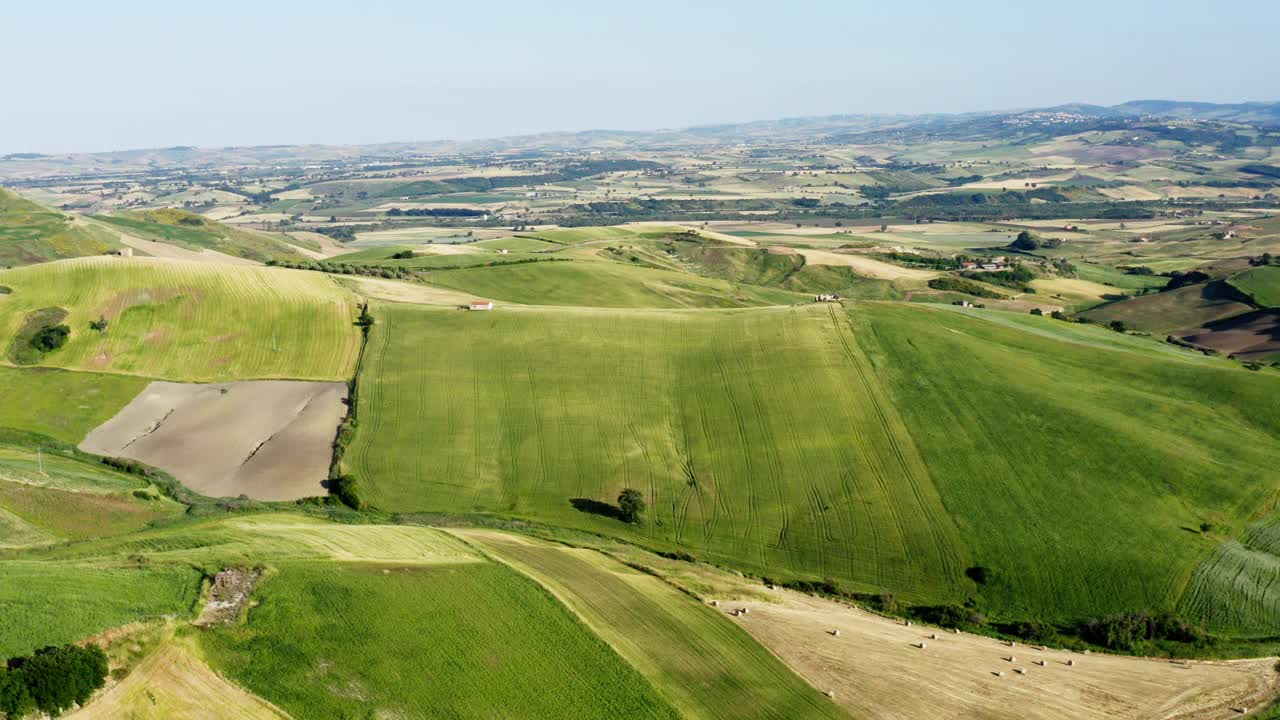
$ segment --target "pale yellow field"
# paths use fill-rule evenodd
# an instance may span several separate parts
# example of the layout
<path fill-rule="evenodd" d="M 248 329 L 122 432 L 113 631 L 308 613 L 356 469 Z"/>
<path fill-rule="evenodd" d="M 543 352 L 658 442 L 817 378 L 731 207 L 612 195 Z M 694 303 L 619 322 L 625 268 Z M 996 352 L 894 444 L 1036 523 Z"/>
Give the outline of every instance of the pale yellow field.
<path fill-rule="evenodd" d="M 852 268 L 856 273 L 870 278 L 891 280 L 906 279 L 916 279 L 925 280 L 939 276 L 938 272 L 901 267 L 865 256 L 810 249 L 796 249 L 805 259 L 807 264 L 821 266 L 843 266 Z"/>
<path fill-rule="evenodd" d="M 1103 300 L 1105 295 L 1115 295 L 1121 292 L 1115 288 L 1082 279 L 1068 278 L 1042 278 L 1031 281 L 1031 285 L 1040 295 L 1060 296 L 1070 301 L 1080 301 Z"/>
<path fill-rule="evenodd" d="M 187 720 L 278 720 L 289 717 L 286 713 L 214 672 L 187 642 L 169 639 L 119 682 L 91 701 L 87 707 L 66 716 L 75 720 L 168 720 L 176 718 Z"/>
<path fill-rule="evenodd" d="M 871 720 L 931 718 L 982 718 L 992 720 L 1059 720 L 1109 718 L 1129 720 L 1211 720 L 1240 717 L 1231 707 L 1261 708 L 1280 692 L 1280 675 L 1275 670 L 1276 659 L 1176 663 L 1160 660 L 1036 649 L 1019 643 L 1015 648 L 991 638 L 901 623 L 837 603 L 777 589 L 771 601 L 742 600 L 723 603 L 722 609 L 749 608 L 736 621 L 818 689 L 835 691 L 834 699 L 856 717 Z"/>

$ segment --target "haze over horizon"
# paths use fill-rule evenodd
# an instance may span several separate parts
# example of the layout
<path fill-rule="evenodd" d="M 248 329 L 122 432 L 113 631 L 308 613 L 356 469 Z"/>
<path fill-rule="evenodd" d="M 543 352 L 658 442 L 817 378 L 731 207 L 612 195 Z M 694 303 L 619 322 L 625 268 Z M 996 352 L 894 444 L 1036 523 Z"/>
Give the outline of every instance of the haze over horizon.
<path fill-rule="evenodd" d="M 11 33 L 9 112 L 0 115 L 0 152 L 90 152 L 185 145 L 355 144 L 470 139 L 585 129 L 642 130 L 832 114 L 990 111 L 1080 102 L 1103 105 L 1150 98 L 1215 102 L 1274 101 L 1280 50 L 1270 38 L 1280 22 L 1280 8 L 1222 4 L 1211 27 L 1194 19 L 1204 9 L 1191 2 L 1076 3 L 1069 24 L 1047 9 L 999 0 L 936 8 L 929 3 L 818 3 L 783 12 L 762 3 L 653 3 L 642 10 L 603 8 L 576 0 L 537 7 L 503 0 L 478 8 L 424 6 L 399 0 L 351 6 L 290 1 L 262 9 L 242 0 L 230 0 L 215 13 L 145 1 L 102 6 L 83 2 L 53 2 L 10 10 Z M 57 27 L 54 40 L 34 28 Z M 1231 27 L 1228 40 L 1213 28 Z M 1160 73 L 1142 71 L 1158 61 Z M 1090 17 L 1087 30 L 1073 22 Z"/>

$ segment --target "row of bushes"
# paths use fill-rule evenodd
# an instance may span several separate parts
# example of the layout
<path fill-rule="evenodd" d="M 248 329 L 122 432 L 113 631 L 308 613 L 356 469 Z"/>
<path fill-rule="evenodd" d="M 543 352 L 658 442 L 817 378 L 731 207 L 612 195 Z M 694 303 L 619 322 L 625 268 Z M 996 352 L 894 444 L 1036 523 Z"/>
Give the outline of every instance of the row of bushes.
<path fill-rule="evenodd" d="M 103 687 L 108 670 L 108 657 L 99 646 L 91 644 L 85 647 L 70 645 L 43 648 L 32 655 L 10 658 L 0 670 L 0 714 L 9 720 L 17 720 L 38 714 L 53 718 L 77 705 L 84 706 L 95 691 Z"/>
<path fill-rule="evenodd" d="M 766 577 L 762 580 L 768 587 L 779 586 L 806 593 L 855 603 L 876 611 L 942 627 L 1013 637 L 1042 644 L 1081 648 L 1086 644 L 1120 652 L 1162 650 L 1172 654 L 1201 649 L 1214 643 L 1215 639 L 1204 629 L 1171 613 L 1153 613 L 1148 611 L 1114 614 L 1073 623 L 1056 624 L 1038 620 L 991 621 L 972 600 L 965 604 L 909 605 L 900 602 L 890 593 L 860 593 L 845 591 L 833 580 L 793 580 L 781 582 Z M 989 572 L 984 568 L 971 568 L 965 573 L 980 584 L 985 584 Z"/>

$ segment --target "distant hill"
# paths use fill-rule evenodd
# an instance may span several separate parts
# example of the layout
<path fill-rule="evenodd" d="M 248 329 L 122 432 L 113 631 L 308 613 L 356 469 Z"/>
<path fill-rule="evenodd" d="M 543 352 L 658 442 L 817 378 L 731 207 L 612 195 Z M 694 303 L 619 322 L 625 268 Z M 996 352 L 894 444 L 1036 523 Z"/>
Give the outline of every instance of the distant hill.
<path fill-rule="evenodd" d="M 0 187 L 0 267 L 12 267 L 68 258 L 103 254 L 121 246 L 110 233 L 82 222 L 74 216 L 51 209 L 25 199 Z"/>
<path fill-rule="evenodd" d="M 234 228 L 187 211 L 165 208 L 153 210 L 120 212 L 115 214 L 98 216 L 94 219 L 108 224 L 131 236 L 144 240 L 169 244 L 191 250 L 211 250 L 230 256 L 258 262 L 296 260 L 306 259 L 304 255 L 276 234 Z"/>
<path fill-rule="evenodd" d="M 1137 100 L 1117 105 L 1110 109 L 1126 115 L 1148 115 L 1174 118 L 1200 120 L 1211 120 L 1270 126 L 1280 126 L 1280 102 L 1254 102 L 1227 104 L 1157 100 Z"/>

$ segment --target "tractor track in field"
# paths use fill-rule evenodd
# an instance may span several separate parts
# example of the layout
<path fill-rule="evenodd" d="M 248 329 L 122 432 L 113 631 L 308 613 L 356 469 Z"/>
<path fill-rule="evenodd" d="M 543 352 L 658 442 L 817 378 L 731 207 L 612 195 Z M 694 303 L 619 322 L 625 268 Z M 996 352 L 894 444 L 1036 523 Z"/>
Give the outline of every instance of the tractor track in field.
<path fill-rule="evenodd" d="M 841 321 L 834 306 L 829 308 L 834 327 L 848 358 L 855 368 L 863 386 L 866 390 L 875 416 L 893 452 L 893 456 L 909 486 L 920 514 L 926 519 L 926 525 L 931 536 L 941 569 L 949 583 L 954 583 L 957 577 L 958 558 L 940 531 L 938 519 L 932 511 L 919 486 L 920 482 L 895 438 L 909 436 L 904 427 L 900 433 L 895 432 L 876 387 L 873 386 L 861 359 L 856 354 L 845 331 L 854 332 L 847 316 Z"/>
<path fill-rule="evenodd" d="M 749 531 L 754 530 L 757 524 L 756 510 L 757 502 L 757 496 L 754 483 L 754 474 L 753 465 L 749 449 L 750 445 L 748 432 L 742 411 L 733 395 L 721 355 L 718 351 L 713 350 L 712 355 L 715 360 L 721 384 L 734 414 L 734 421 L 739 441 L 739 449 L 741 453 L 746 471 L 744 475 L 748 480 L 749 513 L 748 524 Z M 780 543 L 785 544 L 787 528 L 786 523 L 785 505 L 783 505 L 783 525 L 780 531 Z M 704 414 L 704 433 L 706 433 L 705 420 Z"/>

